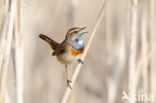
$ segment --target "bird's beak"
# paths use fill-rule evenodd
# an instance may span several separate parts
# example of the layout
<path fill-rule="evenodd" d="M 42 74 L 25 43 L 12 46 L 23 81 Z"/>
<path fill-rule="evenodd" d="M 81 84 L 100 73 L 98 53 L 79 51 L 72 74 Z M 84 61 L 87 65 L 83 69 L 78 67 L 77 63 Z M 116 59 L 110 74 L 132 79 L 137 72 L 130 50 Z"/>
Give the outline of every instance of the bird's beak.
<path fill-rule="evenodd" d="M 84 28 L 80 28 L 80 31 L 79 29 L 78 34 L 84 34 L 89 32 L 82 32 L 82 30 L 83 30 L 88 27 L 82 27 Z"/>
<path fill-rule="evenodd" d="M 81 35 L 85 34 L 89 32 L 82 32 L 81 34 L 83 34 Z"/>

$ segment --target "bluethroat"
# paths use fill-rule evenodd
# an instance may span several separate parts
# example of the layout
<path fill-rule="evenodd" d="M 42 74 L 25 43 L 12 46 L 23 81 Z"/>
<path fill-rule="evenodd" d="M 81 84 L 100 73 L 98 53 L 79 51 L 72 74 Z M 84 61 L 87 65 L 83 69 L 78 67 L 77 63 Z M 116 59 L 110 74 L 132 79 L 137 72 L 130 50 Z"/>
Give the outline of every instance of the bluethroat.
<path fill-rule="evenodd" d="M 50 38 L 43 34 L 40 34 L 39 37 L 48 43 L 53 50 L 53 51 L 52 55 L 57 57 L 57 60 L 61 63 L 65 65 L 66 71 L 67 73 L 67 65 L 68 65 L 75 62 L 76 61 L 81 62 L 79 63 L 83 63 L 83 62 L 80 58 L 81 54 L 83 54 L 84 50 L 84 42 L 82 37 L 84 36 L 82 35 L 89 32 L 83 32 L 83 31 L 86 27 L 81 28 L 79 27 L 74 27 L 70 29 L 69 29 L 63 42 L 59 43 Z M 67 87 L 68 85 L 71 89 L 71 87 L 69 83 L 72 82 L 72 81 L 67 78 Z"/>

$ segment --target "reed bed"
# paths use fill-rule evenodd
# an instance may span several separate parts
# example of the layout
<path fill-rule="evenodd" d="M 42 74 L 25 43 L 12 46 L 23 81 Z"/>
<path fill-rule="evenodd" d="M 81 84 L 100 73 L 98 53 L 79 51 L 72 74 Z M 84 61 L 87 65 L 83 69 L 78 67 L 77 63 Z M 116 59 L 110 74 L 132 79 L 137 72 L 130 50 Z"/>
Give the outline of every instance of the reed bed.
<path fill-rule="evenodd" d="M 155 47 L 156 41 L 156 14 L 155 10 L 156 0 L 119 0 L 121 1 L 105 0 L 94 1 L 86 0 L 69 0 L 65 1 L 57 0 L 35 0 L 31 1 L 27 0 L 0 0 L 0 103 L 80 103 L 155 103 L 156 97 L 156 84 L 155 80 L 156 76 L 156 45 Z M 66 87 L 66 78 L 64 66 L 59 63 L 56 58 L 51 56 L 52 50 L 47 45 L 43 44 L 38 37 L 39 33 L 44 33 L 58 42 L 63 40 L 68 29 L 73 26 L 86 27 L 89 34 L 84 37 L 86 48 L 84 55 L 82 55 L 83 65 L 78 63 L 70 65 L 68 70 L 70 71 L 69 76 L 73 82 L 71 83 L 72 89 Z M 100 16 L 98 16 L 100 11 L 101 11 Z M 105 9 L 106 12 L 104 16 Z"/>

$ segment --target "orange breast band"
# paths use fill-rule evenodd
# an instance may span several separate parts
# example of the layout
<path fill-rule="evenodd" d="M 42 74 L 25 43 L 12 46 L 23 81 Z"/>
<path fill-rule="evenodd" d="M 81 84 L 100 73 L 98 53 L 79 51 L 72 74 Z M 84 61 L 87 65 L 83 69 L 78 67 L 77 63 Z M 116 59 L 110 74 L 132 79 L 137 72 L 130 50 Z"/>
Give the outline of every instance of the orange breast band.
<path fill-rule="evenodd" d="M 71 48 L 71 55 L 73 56 L 77 56 L 81 55 L 84 51 L 84 49 L 83 49 L 80 51 L 76 51 L 75 49 Z"/>

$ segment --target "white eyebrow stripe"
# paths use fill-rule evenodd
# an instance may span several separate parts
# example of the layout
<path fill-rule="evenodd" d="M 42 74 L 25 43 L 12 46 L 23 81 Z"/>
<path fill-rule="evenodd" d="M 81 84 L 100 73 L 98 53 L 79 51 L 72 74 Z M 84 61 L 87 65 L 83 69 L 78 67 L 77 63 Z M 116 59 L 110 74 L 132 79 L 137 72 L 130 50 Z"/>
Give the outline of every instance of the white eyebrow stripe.
<path fill-rule="evenodd" d="M 79 31 L 79 29 L 75 30 L 72 30 L 67 33 L 73 33 Z"/>

